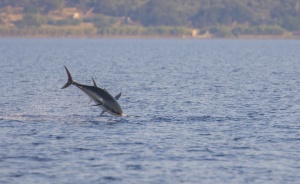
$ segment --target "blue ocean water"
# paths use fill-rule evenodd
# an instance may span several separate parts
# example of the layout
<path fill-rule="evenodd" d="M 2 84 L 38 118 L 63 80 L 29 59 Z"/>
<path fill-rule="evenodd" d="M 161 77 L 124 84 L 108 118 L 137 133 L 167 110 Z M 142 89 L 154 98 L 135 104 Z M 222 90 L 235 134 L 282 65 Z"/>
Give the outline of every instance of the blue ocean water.
<path fill-rule="evenodd" d="M 0 183 L 81 183 L 239 183 L 300 183 L 300 40 L 199 40 L 95 39 L 0 39 Z M 93 105 L 85 94 L 74 86 L 63 89 L 59 89 L 68 81 L 63 65 L 68 67 L 74 80 L 83 84 L 92 85 L 91 76 L 95 78 L 98 86 L 104 88 L 113 95 L 123 92 L 119 102 L 127 117 L 114 117 L 107 114 L 100 117 L 101 109 Z"/>

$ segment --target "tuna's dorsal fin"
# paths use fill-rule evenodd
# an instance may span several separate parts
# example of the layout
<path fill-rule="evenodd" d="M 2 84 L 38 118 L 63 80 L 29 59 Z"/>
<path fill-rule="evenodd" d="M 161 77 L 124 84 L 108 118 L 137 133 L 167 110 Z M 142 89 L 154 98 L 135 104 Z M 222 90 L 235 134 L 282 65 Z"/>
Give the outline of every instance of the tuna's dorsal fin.
<path fill-rule="evenodd" d="M 97 86 L 97 85 L 94 79 L 93 78 L 92 76 L 93 83 L 96 88 Z M 103 88 L 104 91 L 107 92 L 107 90 Z"/>
<path fill-rule="evenodd" d="M 93 83 L 96 88 L 97 86 L 95 81 L 92 76 Z"/>
<path fill-rule="evenodd" d="M 115 99 L 118 100 L 121 96 L 121 91 L 119 94 L 115 96 Z"/>

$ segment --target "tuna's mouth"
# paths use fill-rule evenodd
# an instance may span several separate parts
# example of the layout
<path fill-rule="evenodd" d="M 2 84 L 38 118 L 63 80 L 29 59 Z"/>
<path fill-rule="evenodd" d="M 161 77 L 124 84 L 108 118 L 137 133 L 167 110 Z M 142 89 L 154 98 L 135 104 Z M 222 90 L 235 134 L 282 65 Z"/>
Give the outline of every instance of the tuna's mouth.
<path fill-rule="evenodd" d="M 112 112 L 117 116 L 127 116 L 122 112 L 117 112 L 112 110 L 111 112 Z"/>
<path fill-rule="evenodd" d="M 122 116 L 123 117 L 127 115 L 123 113 L 122 113 L 114 113 L 118 116 Z"/>

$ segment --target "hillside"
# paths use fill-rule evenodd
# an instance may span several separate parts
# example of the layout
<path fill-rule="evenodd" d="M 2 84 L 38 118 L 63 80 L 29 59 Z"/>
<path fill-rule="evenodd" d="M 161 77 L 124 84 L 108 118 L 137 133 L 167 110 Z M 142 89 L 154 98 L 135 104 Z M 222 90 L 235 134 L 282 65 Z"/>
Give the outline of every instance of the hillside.
<path fill-rule="evenodd" d="M 147 36 L 190 37 L 202 38 L 219 37 L 284 37 L 292 38 L 300 35 L 300 0 L 187 0 L 100 0 L 21 0 L 0 0 L 0 36 L 27 36 L 50 37 L 87 37 L 110 36 L 138 36 L 142 37 Z"/>

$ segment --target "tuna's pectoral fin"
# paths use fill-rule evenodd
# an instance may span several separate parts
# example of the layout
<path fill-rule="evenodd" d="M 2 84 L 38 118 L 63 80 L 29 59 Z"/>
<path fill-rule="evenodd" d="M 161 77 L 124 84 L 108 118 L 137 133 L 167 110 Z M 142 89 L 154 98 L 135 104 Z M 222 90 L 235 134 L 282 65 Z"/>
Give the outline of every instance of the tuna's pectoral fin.
<path fill-rule="evenodd" d="M 106 111 L 104 109 L 100 114 L 101 117 Z"/>
<path fill-rule="evenodd" d="M 102 106 L 103 104 L 103 102 L 99 101 L 101 102 L 99 102 L 96 104 L 91 106 Z"/>
<path fill-rule="evenodd" d="M 101 106 L 102 104 L 100 102 L 99 104 L 91 105 L 94 106 Z"/>
<path fill-rule="evenodd" d="M 115 96 L 115 99 L 118 100 L 121 96 L 121 91 L 119 94 Z"/>

